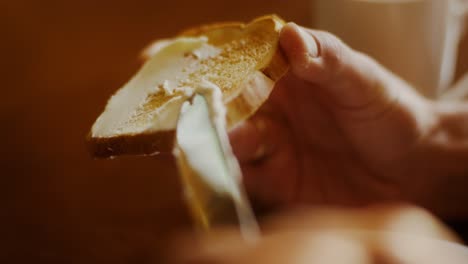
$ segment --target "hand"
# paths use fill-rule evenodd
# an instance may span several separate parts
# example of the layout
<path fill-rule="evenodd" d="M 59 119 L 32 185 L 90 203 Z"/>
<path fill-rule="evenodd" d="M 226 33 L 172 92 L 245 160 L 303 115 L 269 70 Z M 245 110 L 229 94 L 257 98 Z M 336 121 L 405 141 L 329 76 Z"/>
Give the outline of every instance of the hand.
<path fill-rule="evenodd" d="M 293 264 L 298 263 L 339 263 L 360 264 L 383 263 L 391 264 L 420 263 L 436 264 L 449 263 L 455 264 L 468 262 L 468 249 L 454 243 L 459 240 L 426 212 L 416 208 L 404 206 L 376 206 L 362 209 L 316 208 L 312 210 L 299 211 L 271 219 L 265 226 L 262 236 L 258 241 L 247 243 L 235 229 L 223 229 L 213 230 L 203 236 L 185 236 L 176 240 L 173 248 L 168 253 L 170 263 L 289 263 Z"/>
<path fill-rule="evenodd" d="M 432 132 L 437 120 L 434 104 L 417 94 L 412 87 L 365 55 L 353 50 L 331 34 L 299 27 L 290 23 L 283 28 L 280 39 L 281 46 L 291 65 L 291 70 L 275 87 L 268 101 L 258 113 L 231 133 L 231 142 L 242 166 L 248 191 L 256 201 L 268 206 L 286 206 L 298 203 L 319 203 L 347 205 L 360 205 L 375 201 L 409 200 L 430 207 L 435 204 L 433 193 L 428 193 L 434 183 L 430 170 L 421 169 L 430 161 L 420 159 L 419 153 L 422 139 Z"/>

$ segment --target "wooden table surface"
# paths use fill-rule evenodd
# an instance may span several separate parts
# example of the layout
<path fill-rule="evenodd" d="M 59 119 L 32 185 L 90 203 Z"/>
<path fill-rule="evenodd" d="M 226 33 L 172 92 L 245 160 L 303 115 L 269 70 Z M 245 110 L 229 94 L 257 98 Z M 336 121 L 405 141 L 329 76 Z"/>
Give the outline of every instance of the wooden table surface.
<path fill-rule="evenodd" d="M 4 82 L 0 99 L 1 135 L 0 219 L 0 261 L 6 257 L 10 263 L 25 263 L 29 261 L 40 263 L 158 263 L 160 248 L 167 242 L 165 235 L 176 229 L 189 227 L 187 217 L 182 203 L 173 162 L 170 156 L 148 157 L 132 157 L 110 160 L 93 160 L 86 151 L 84 139 L 96 117 L 102 110 L 109 96 L 139 68 L 138 53 L 152 39 L 169 36 L 185 27 L 205 22 L 229 20 L 248 20 L 258 15 L 273 12 L 301 24 L 310 24 L 310 0 L 248 0 L 226 1 L 202 0 L 196 1 L 182 0 L 162 1 L 154 0 L 50 1 L 17 0 L 0 2 L 0 27 L 2 31 L 3 60 L 1 65 Z M 468 62 L 468 44 L 465 40 L 463 54 L 461 61 Z"/>

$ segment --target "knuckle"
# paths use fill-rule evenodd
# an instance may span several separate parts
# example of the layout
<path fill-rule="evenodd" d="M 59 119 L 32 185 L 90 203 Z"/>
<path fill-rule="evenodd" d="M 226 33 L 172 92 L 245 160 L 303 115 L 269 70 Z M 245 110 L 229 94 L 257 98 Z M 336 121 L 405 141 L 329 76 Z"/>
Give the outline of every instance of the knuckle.
<path fill-rule="evenodd" d="M 339 71 L 346 62 L 347 57 L 349 52 L 349 48 L 341 39 L 334 35 L 328 32 L 321 32 L 319 35 L 321 47 L 322 56 L 328 68 L 335 72 Z"/>

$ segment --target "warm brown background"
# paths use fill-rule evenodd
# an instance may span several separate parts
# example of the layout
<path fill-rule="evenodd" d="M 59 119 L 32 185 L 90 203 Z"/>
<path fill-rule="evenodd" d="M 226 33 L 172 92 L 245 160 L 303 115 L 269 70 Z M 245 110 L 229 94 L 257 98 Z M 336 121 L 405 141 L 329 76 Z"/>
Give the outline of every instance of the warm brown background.
<path fill-rule="evenodd" d="M 199 23 L 222 20 L 248 20 L 260 14 L 276 12 L 286 19 L 309 25 L 310 20 L 309 0 L 239 0 L 235 1 L 193 0 L 160 1 L 156 0 L 99 0 L 63 1 L 5 0 L 0 3 L 1 52 L 1 73 L 3 81 L 0 99 L 0 137 L 1 141 L 0 160 L 0 263 L 24 263 L 28 260 L 39 263 L 158 263 L 160 245 L 165 244 L 164 234 L 177 227 L 189 226 L 180 199 L 175 171 L 170 157 L 149 158 L 137 157 L 106 161 L 91 159 L 85 149 L 84 138 L 97 115 L 101 112 L 109 95 L 129 78 L 139 68 L 138 53 L 152 39 L 170 36 L 184 27 Z M 468 44 L 465 40 L 465 48 L 460 61 L 468 62 Z"/>

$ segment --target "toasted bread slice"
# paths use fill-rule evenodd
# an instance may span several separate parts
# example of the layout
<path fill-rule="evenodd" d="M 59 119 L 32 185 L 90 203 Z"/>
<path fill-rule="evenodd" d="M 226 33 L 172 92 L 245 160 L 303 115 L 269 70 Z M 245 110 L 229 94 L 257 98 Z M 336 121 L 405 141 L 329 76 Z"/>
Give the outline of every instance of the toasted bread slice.
<path fill-rule="evenodd" d="M 253 114 L 267 99 L 276 81 L 286 72 L 288 65 L 278 46 L 279 31 L 284 23 L 280 18 L 273 15 L 257 18 L 248 24 L 236 23 L 213 24 L 190 29 L 173 39 L 160 41 L 147 50 L 150 57 L 140 71 L 126 84 L 111 97 L 104 111 L 95 122 L 88 137 L 88 141 L 92 154 L 97 157 L 106 157 L 125 154 L 151 154 L 157 152 L 168 152 L 172 150 L 174 142 L 174 133 L 180 108 L 183 102 L 187 100 L 201 82 L 208 81 L 218 86 L 222 91 L 224 103 L 227 109 L 227 124 L 229 128 Z"/>

